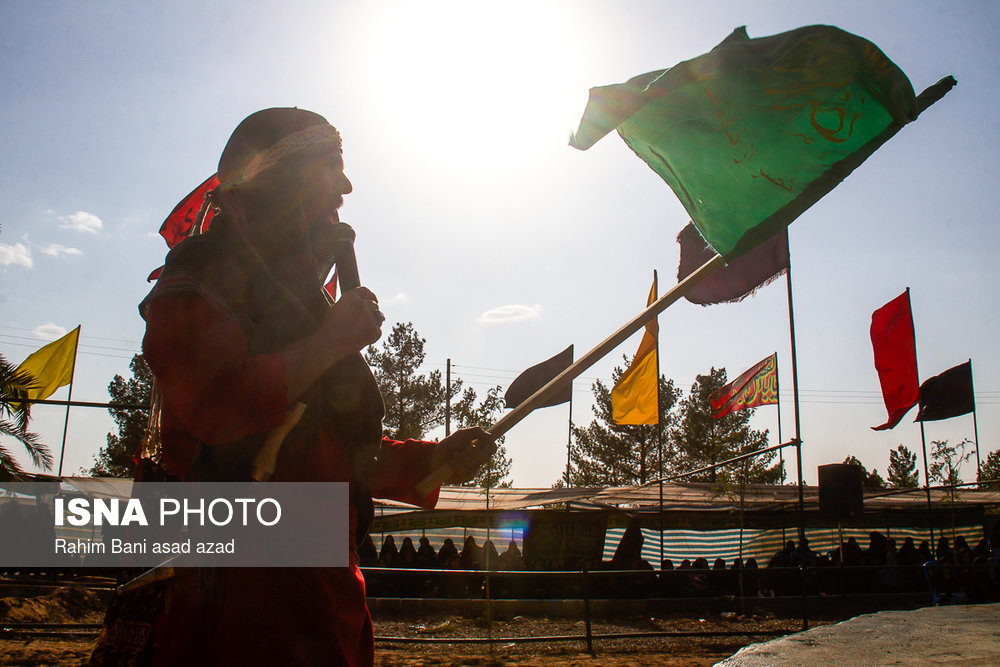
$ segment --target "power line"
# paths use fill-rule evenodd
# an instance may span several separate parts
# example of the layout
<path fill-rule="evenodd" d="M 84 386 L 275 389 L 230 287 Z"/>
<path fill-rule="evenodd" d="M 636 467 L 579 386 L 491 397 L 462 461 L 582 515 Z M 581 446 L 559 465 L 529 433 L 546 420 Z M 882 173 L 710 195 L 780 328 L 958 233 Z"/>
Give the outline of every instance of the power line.
<path fill-rule="evenodd" d="M 140 345 L 140 342 L 135 340 L 95 336 L 87 334 L 82 334 L 81 330 L 81 339 L 93 339 L 132 344 L 137 347 Z M 37 330 L 35 329 L 24 327 L 19 327 L 8 325 L 0 325 L 0 329 L 7 329 L 17 331 L 31 332 L 33 333 Z M 6 336 L 10 334 L 2 334 Z"/>

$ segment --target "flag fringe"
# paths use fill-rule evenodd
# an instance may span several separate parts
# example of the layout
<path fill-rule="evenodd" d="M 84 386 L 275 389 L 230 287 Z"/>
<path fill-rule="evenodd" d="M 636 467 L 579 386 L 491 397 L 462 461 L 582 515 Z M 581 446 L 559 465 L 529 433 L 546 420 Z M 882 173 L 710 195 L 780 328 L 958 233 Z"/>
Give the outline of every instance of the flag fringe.
<path fill-rule="evenodd" d="M 774 274 L 741 296 L 722 301 L 718 301 L 707 303 L 693 301 L 702 307 L 708 307 L 713 305 L 738 303 L 756 295 L 758 291 L 766 287 L 786 273 L 787 269 L 783 269 L 777 273 Z M 692 299 L 688 298 L 689 302 Z"/>

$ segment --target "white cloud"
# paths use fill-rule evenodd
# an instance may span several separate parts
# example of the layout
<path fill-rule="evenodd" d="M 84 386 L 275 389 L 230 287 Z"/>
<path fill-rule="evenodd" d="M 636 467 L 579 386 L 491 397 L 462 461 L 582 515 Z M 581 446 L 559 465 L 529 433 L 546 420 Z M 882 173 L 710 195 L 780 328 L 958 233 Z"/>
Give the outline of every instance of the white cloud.
<path fill-rule="evenodd" d="M 47 341 L 54 341 L 63 336 L 68 332 L 65 328 L 51 322 L 35 327 L 32 333 L 39 339 Z"/>
<path fill-rule="evenodd" d="M 78 211 L 69 215 L 59 217 L 60 225 L 61 228 L 92 233 L 95 233 L 103 227 L 103 223 L 96 215 L 82 211 Z"/>
<path fill-rule="evenodd" d="M 30 251 L 27 245 L 20 243 L 12 245 L 0 243 L 0 266 L 19 265 L 28 268 L 33 268 L 33 263 Z"/>
<path fill-rule="evenodd" d="M 532 319 L 539 316 L 541 309 L 540 305 L 529 306 L 517 304 L 511 304 L 492 309 L 485 312 L 480 316 L 479 321 L 487 323 L 497 323 L 518 321 Z"/>
<path fill-rule="evenodd" d="M 81 250 L 75 248 L 63 246 L 58 244 L 50 244 L 50 245 L 42 247 L 40 251 L 44 254 L 55 257 L 67 255 L 74 255 L 78 256 L 83 254 Z"/>
<path fill-rule="evenodd" d="M 406 303 L 410 297 L 405 293 L 398 293 L 386 302 L 388 305 L 392 305 L 402 303 Z"/>

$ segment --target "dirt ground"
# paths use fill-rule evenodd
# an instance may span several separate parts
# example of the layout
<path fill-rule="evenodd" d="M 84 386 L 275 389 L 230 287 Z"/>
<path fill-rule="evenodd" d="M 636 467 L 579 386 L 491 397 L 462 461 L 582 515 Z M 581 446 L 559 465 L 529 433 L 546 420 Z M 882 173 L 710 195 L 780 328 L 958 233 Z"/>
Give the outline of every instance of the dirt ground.
<path fill-rule="evenodd" d="M 748 644 L 773 638 L 753 634 L 718 637 L 652 637 L 593 640 L 594 655 L 587 653 L 584 621 L 516 616 L 512 618 L 493 621 L 446 616 L 375 620 L 375 635 L 381 638 L 405 638 L 436 641 L 432 643 L 413 643 L 383 639 L 376 642 L 376 664 L 384 667 L 469 666 L 506 665 L 523 667 L 540 666 L 597 666 L 624 667 L 634 665 L 713 665 Z M 706 618 L 672 617 L 640 617 L 594 620 L 592 634 L 651 632 L 756 632 L 767 630 L 794 632 L 799 628 L 795 619 L 783 619 L 761 612 L 740 616 L 731 612 Z M 25 623 L 84 624 L 101 623 L 104 607 L 96 593 L 77 587 L 62 587 L 43 595 L 27 598 L 0 598 L 0 626 Z M 95 629 L 83 629 L 81 636 L 54 637 L 0 634 L 0 664 L 27 667 L 85 665 L 95 639 Z M 515 643 L 512 638 L 529 636 L 567 636 L 580 637 L 570 641 Z M 440 643 L 436 640 L 462 637 L 494 638 L 493 644 Z"/>
<path fill-rule="evenodd" d="M 402 666 L 411 667 L 465 665 L 570 666 L 598 666 L 624 667 L 635 665 L 711 665 L 731 655 L 745 645 L 772 638 L 768 636 L 748 635 L 717 637 L 654 637 L 603 639 L 596 636 L 603 634 L 659 632 L 758 632 L 762 630 L 795 631 L 797 621 L 761 615 L 742 617 L 732 616 L 696 619 L 680 617 L 664 618 L 631 617 L 612 620 L 595 620 L 592 626 L 594 655 L 587 653 L 584 622 L 565 619 L 516 617 L 487 624 L 484 619 L 467 619 L 452 617 L 429 619 L 422 622 L 383 620 L 376 623 L 376 636 L 425 638 L 429 633 L 436 637 L 494 637 L 494 644 L 418 644 L 382 641 L 376 645 L 376 664 L 388 667 Z M 511 638 L 528 636 L 571 636 L 579 638 L 567 641 L 514 643 Z"/>

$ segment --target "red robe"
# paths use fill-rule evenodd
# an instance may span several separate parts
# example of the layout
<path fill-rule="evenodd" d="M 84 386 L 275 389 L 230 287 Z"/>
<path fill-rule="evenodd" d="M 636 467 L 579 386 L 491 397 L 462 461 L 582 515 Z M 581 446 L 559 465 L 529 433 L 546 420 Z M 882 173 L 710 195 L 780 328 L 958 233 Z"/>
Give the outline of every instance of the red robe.
<path fill-rule="evenodd" d="M 350 564 L 345 568 L 228 568 L 216 570 L 207 600 L 199 590 L 200 580 L 197 574 L 180 577 L 173 586 L 168 606 L 155 631 L 155 665 L 370 665 L 373 661 L 372 623 L 365 604 L 365 582 L 355 560 L 357 507 L 350 506 Z M 245 335 L 227 310 L 212 302 L 192 294 L 162 296 L 151 301 L 146 312 L 147 328 L 143 348 L 146 360 L 156 375 L 164 399 L 161 423 L 163 466 L 180 477 L 185 473 L 200 440 L 209 445 L 232 442 L 279 427 L 286 415 L 286 373 L 279 353 L 248 355 Z M 348 452 L 332 433 L 319 427 L 315 432 L 291 431 L 282 448 L 272 481 L 352 481 Z M 438 493 L 419 497 L 413 486 L 430 472 L 430 457 L 433 443 L 383 440 L 377 461 L 367 481 L 372 495 L 433 508 Z"/>

